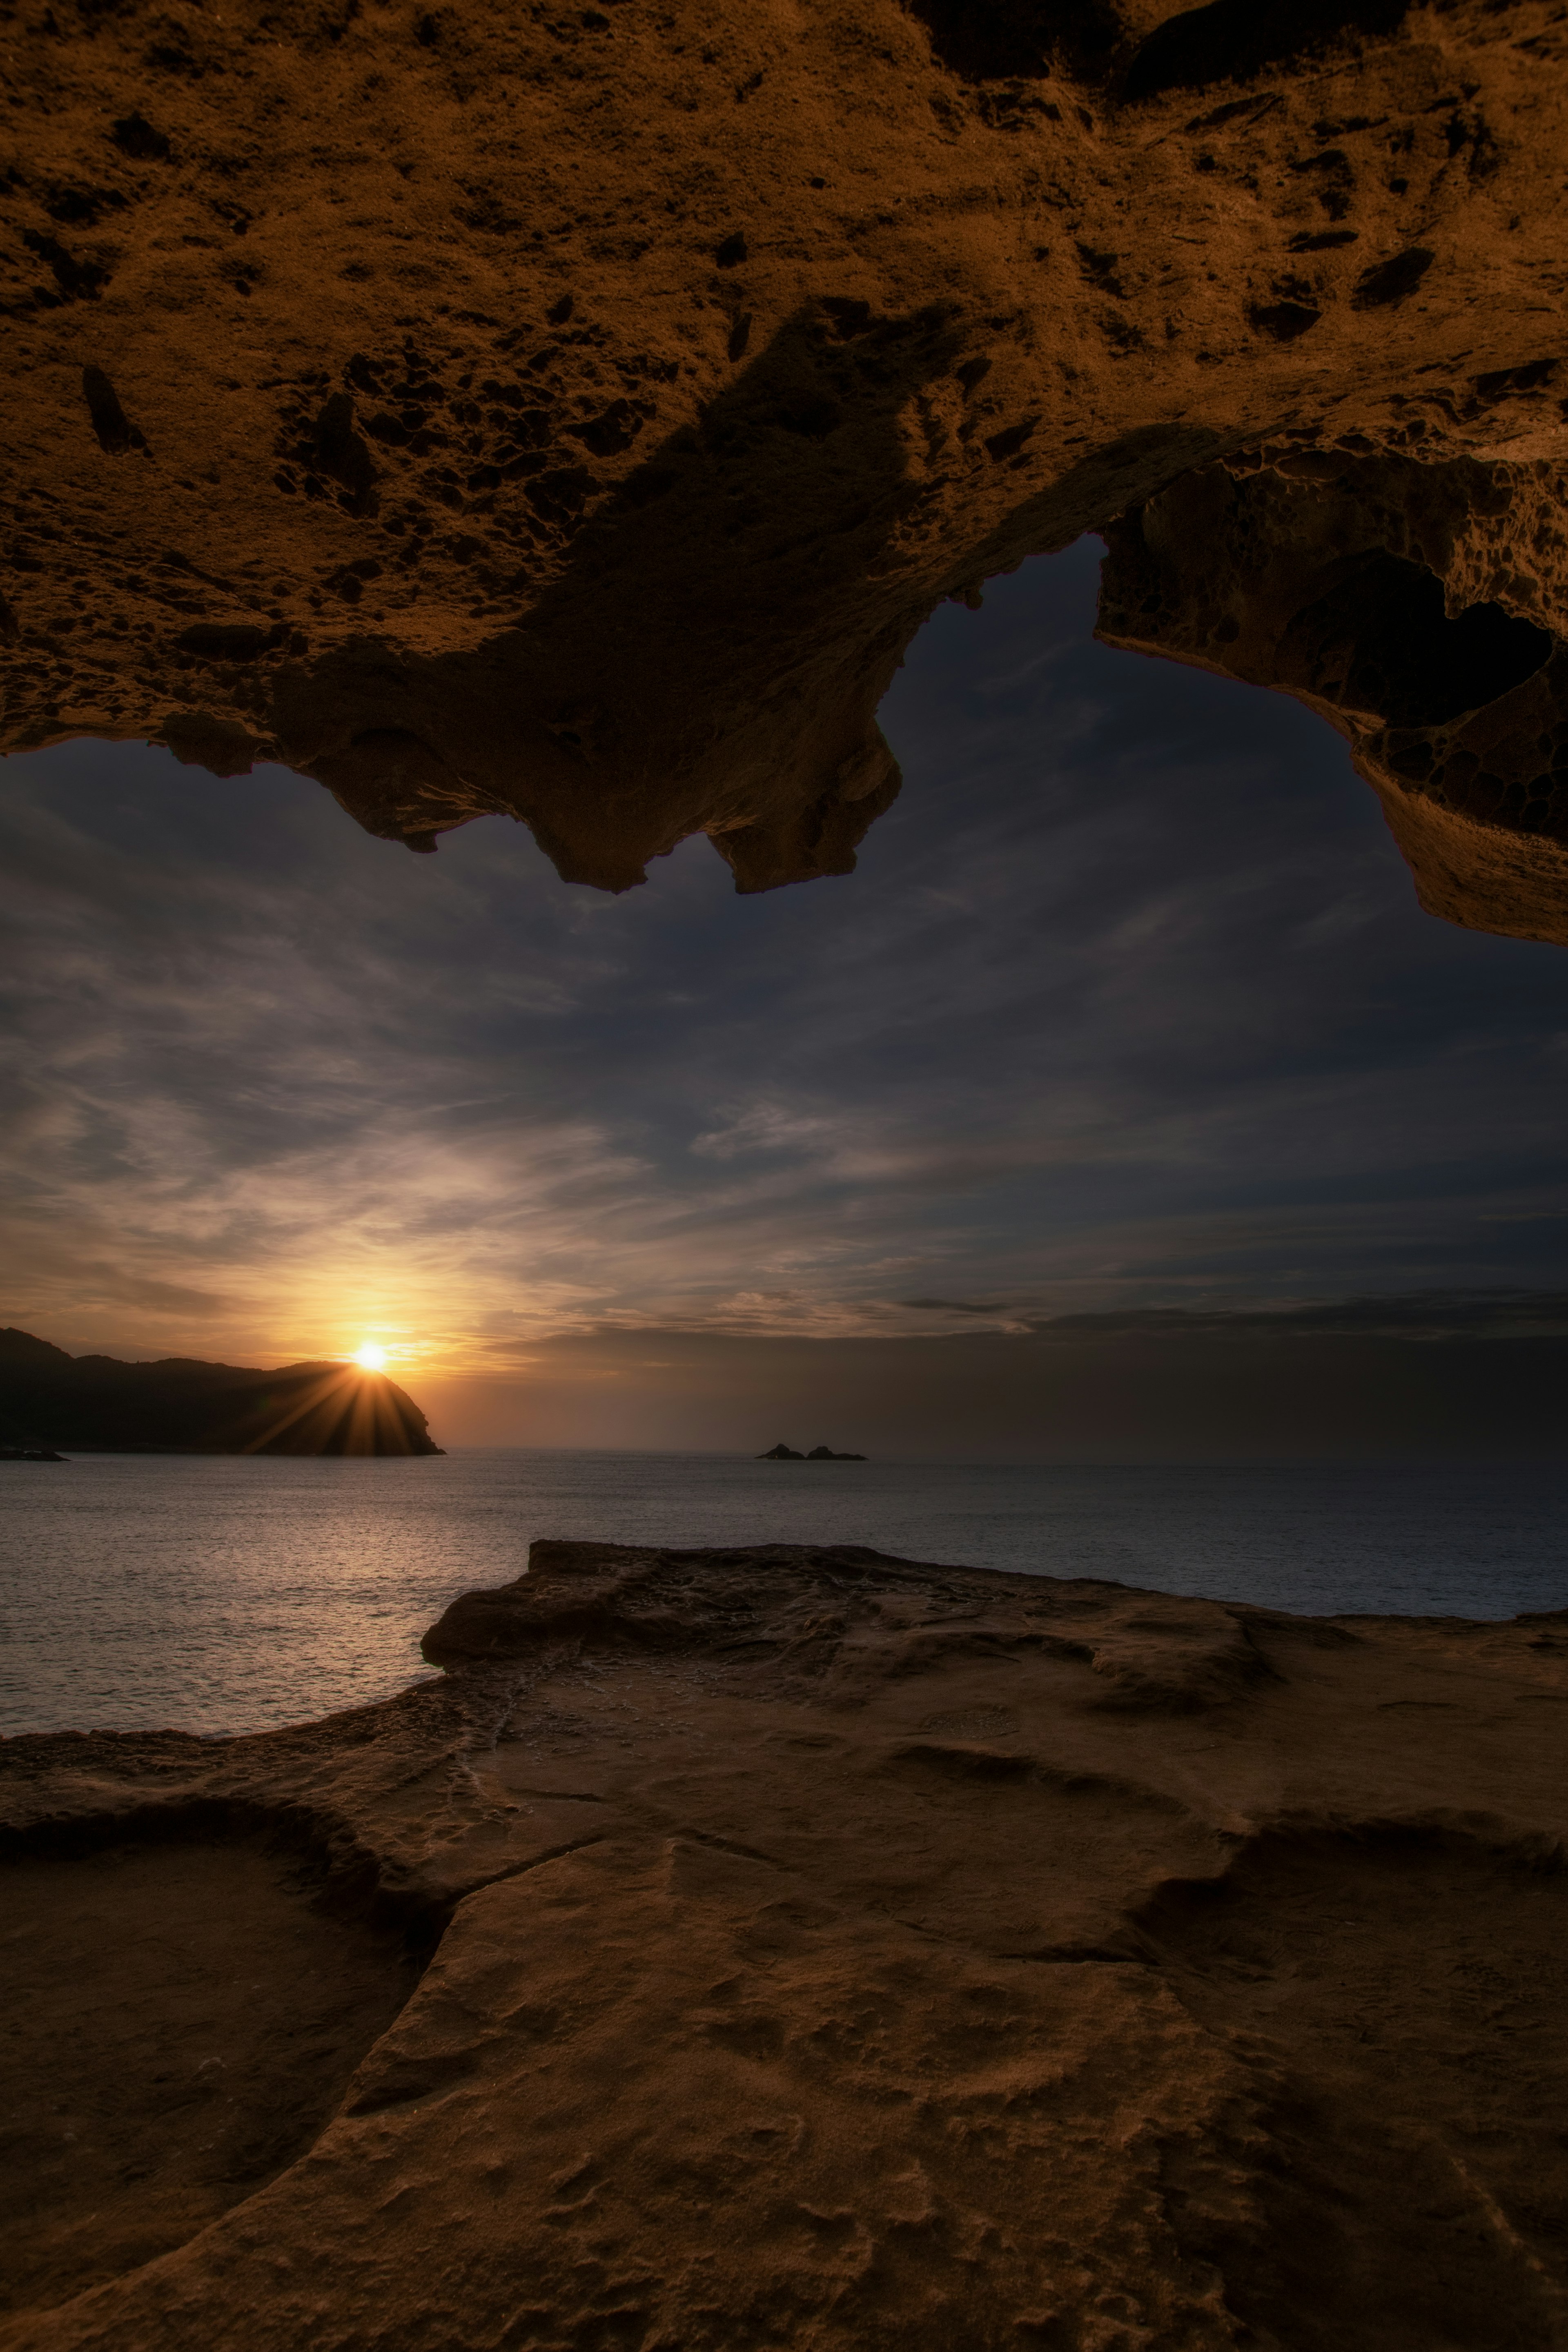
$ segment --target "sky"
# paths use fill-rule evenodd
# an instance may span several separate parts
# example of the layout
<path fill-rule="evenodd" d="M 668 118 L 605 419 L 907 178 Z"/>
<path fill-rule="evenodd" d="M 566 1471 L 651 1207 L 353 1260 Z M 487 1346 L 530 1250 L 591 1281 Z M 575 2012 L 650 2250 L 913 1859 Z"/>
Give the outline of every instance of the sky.
<path fill-rule="evenodd" d="M 444 836 L 434 860 L 364 835 L 318 785 L 275 768 L 223 783 L 155 749 L 81 742 L 0 762 L 5 1105 L 0 1122 L 0 1319 L 81 1351 L 275 1364 L 381 1345 L 445 1442 L 758 1449 L 779 1439 L 897 1452 L 1109 1460 L 1561 1450 L 1568 1349 L 1568 954 L 1454 929 L 1423 915 L 1377 807 L 1333 731 L 1289 699 L 1092 643 L 1097 541 L 989 583 L 981 612 L 943 606 L 916 641 L 882 714 L 907 781 L 849 877 L 742 899 L 708 844 L 693 839 L 621 898 L 559 882 L 522 826 L 494 817 Z"/>

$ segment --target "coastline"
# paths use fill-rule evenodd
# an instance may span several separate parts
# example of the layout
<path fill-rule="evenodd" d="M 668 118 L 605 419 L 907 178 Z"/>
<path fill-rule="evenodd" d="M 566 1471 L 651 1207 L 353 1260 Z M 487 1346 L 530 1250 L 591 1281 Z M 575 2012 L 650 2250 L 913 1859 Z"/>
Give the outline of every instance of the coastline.
<path fill-rule="evenodd" d="M 612 2343 L 971 2346 L 1385 2346 L 1405 2329 L 1458 2345 L 1552 2341 L 1564 2305 L 1554 2218 L 1568 2213 L 1568 2160 L 1548 2127 L 1568 2087 L 1555 2022 L 1568 1990 L 1568 1612 L 1512 1620 L 1315 1619 L 1106 1584 L 903 1561 L 847 1545 L 679 1550 L 538 1543 L 526 1579 L 455 1601 L 425 1640 L 444 1677 L 350 1714 L 215 1743 L 181 1733 L 34 1735 L 0 1744 L 6 1861 L 60 1889 L 78 1873 L 182 1871 L 193 1895 L 242 1847 L 266 1881 L 372 1937 L 417 1989 L 344 2068 L 335 2100 L 222 2210 L 172 2138 L 162 2175 L 113 2189 L 125 2242 L 149 2256 L 71 2297 L 69 2261 L 0 2327 L 5 2347 Z M 41 2231 L 13 2199 L 15 2236 Z"/>

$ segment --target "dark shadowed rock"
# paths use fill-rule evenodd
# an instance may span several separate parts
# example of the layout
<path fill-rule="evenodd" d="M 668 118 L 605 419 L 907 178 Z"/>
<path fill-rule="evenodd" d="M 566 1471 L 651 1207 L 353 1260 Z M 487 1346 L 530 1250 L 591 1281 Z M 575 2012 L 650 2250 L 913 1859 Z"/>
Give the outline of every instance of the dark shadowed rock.
<path fill-rule="evenodd" d="M 180 1359 L 130 1363 L 103 1356 L 71 1357 L 50 1344 L 15 1329 L 0 1330 L 0 1434 L 12 1447 L 75 1451 L 403 1455 L 442 1454 L 429 1436 L 426 1417 L 400 1387 L 382 1375 L 340 1361 L 305 1363 L 264 1370 Z"/>

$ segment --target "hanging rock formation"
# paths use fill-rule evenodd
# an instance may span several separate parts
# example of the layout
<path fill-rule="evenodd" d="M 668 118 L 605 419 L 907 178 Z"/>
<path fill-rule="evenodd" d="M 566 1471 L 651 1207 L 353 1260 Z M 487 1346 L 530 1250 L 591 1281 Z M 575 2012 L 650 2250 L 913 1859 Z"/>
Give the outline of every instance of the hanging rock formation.
<path fill-rule="evenodd" d="M 1350 740 L 1360 772 L 1375 786 L 1427 909 L 1461 924 L 1543 939 L 1568 937 L 1568 643 L 1552 632 L 1568 611 L 1568 536 L 1562 522 L 1568 484 L 1558 466 L 1412 462 L 1343 449 L 1298 454 L 1290 446 L 1260 451 L 1239 479 L 1233 465 L 1199 468 L 1109 530 L 1098 634 L 1113 644 L 1175 656 L 1260 685 L 1282 687 L 1329 718 Z"/>
<path fill-rule="evenodd" d="M 1160 0 L 822 0 L 719 10 L 698 0 L 496 10 L 394 0 L 64 2 L 12 12 L 7 149 L 0 157 L 0 301 L 7 317 L 10 509 L 0 543 L 6 748 L 148 735 L 222 777 L 269 758 L 317 777 L 371 830 L 418 848 L 486 811 L 522 816 L 567 877 L 621 889 L 687 834 L 706 830 L 747 890 L 841 870 L 898 782 L 874 713 L 906 645 L 936 602 L 1091 529 L 1110 533 L 1106 635 L 1301 694 L 1346 732 L 1435 912 L 1526 936 L 1568 939 L 1568 803 L 1563 794 L 1564 320 L 1568 24 L 1540 0 L 1307 0 L 1175 10 Z"/>

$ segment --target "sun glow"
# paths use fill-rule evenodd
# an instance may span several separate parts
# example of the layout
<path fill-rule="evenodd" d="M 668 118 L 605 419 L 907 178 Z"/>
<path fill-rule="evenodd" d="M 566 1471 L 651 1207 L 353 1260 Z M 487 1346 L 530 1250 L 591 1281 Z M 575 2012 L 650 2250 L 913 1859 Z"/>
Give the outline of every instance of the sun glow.
<path fill-rule="evenodd" d="M 384 1349 L 368 1341 L 357 1350 L 354 1360 L 363 1370 L 379 1372 L 384 1369 L 387 1360 L 387 1354 Z"/>

